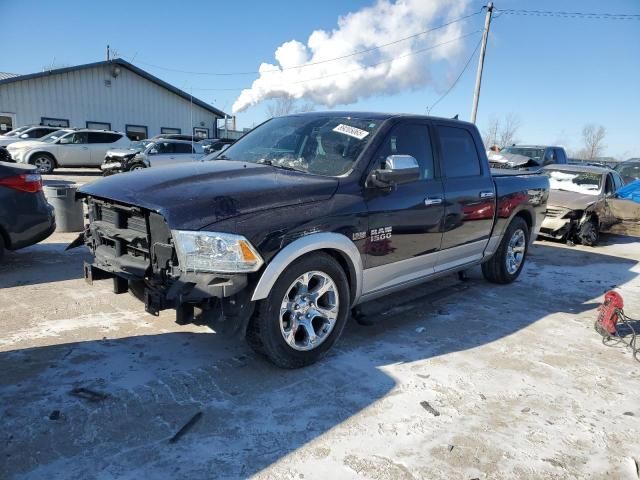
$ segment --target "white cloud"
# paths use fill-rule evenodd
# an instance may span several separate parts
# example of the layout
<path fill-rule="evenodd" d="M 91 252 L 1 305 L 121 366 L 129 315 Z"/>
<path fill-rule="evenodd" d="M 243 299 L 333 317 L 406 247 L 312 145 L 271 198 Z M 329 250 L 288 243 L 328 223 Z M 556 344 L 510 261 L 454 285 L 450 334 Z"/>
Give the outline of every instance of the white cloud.
<path fill-rule="evenodd" d="M 300 68 L 290 68 L 305 64 L 319 62 L 364 50 L 424 31 L 464 15 L 469 0 L 379 0 L 376 4 L 340 17 L 337 28 L 331 31 L 317 30 L 310 35 L 306 44 L 293 40 L 283 43 L 274 51 L 277 64 L 263 63 L 259 66 L 260 75 L 249 89 L 243 90 L 233 105 L 234 114 L 266 100 L 286 96 L 330 107 L 340 104 L 348 104 L 376 94 L 390 94 L 432 83 L 431 67 L 437 62 L 444 61 L 449 65 L 463 49 L 464 39 L 456 39 L 465 33 L 465 22 L 457 22 L 417 37 L 359 55 Z M 440 44 L 445 44 L 415 55 L 411 52 Z"/>

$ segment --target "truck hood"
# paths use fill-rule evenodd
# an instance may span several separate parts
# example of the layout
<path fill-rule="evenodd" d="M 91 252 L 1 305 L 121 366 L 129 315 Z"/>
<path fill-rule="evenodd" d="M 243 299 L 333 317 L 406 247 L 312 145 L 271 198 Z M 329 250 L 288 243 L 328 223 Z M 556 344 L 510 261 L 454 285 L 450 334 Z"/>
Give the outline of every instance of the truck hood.
<path fill-rule="evenodd" d="M 111 149 L 106 152 L 106 156 L 120 157 L 124 157 L 132 155 L 135 155 L 141 151 L 140 149 Z"/>
<path fill-rule="evenodd" d="M 493 162 L 503 164 L 510 167 L 515 167 L 527 165 L 531 160 L 529 157 L 517 154 L 505 153 L 498 153 L 490 152 L 488 156 L 489 160 Z"/>
<path fill-rule="evenodd" d="M 600 197 L 597 195 L 592 195 L 566 191 L 562 190 L 550 190 L 547 205 L 572 210 L 583 210 L 592 204 L 598 201 Z"/>
<path fill-rule="evenodd" d="M 190 162 L 184 164 L 153 168 L 109 177 L 85 185 L 79 191 L 79 196 L 93 196 L 143 208 L 161 213 L 171 229 L 199 230 L 218 221 L 236 216 L 279 207 L 322 201 L 330 198 L 336 190 L 339 183 L 337 179 L 284 170 L 270 166 L 234 161 L 219 160 L 203 162 Z"/>

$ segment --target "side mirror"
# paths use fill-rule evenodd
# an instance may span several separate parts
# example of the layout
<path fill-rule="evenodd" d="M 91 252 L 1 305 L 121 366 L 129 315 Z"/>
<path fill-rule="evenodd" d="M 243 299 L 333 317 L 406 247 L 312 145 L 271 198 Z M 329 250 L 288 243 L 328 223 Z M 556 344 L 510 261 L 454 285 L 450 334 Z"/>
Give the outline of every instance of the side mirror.
<path fill-rule="evenodd" d="M 21 134 L 19 138 L 20 138 L 24 139 L 29 138 L 28 134 L 24 133 L 26 134 Z"/>
<path fill-rule="evenodd" d="M 420 180 L 420 169 L 417 161 L 413 156 L 407 155 L 389 155 L 385 162 L 384 168 L 377 169 L 371 172 L 369 179 L 371 185 L 382 188 L 387 188 L 398 184 L 409 183 Z"/>
<path fill-rule="evenodd" d="M 151 155 L 153 155 L 158 154 L 158 150 L 156 148 L 152 148 L 148 153 Z"/>

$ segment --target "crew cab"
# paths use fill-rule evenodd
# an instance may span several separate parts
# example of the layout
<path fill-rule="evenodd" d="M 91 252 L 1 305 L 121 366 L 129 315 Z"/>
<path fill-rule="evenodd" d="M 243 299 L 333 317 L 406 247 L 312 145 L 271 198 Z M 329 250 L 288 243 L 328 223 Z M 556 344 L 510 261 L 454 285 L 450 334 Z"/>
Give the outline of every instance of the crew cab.
<path fill-rule="evenodd" d="M 354 306 L 401 289 L 481 264 L 485 278 L 500 285 L 514 281 L 522 270 L 530 242 L 536 237 L 546 210 L 549 182 L 545 175 L 509 170 L 492 177 L 477 127 L 461 121 L 421 116 L 354 112 L 313 112 L 274 118 L 255 128 L 211 161 L 194 162 L 108 177 L 81 187 L 79 195 L 87 200 L 89 227 L 70 247 L 86 243 L 95 259 L 84 266 L 87 280 L 113 277 L 115 294 L 129 291 L 145 302 L 146 311 L 155 314 L 164 309 L 176 308 L 178 322 L 212 321 L 217 331 L 240 332 L 252 347 L 280 367 L 295 368 L 313 363 L 337 341 Z"/>

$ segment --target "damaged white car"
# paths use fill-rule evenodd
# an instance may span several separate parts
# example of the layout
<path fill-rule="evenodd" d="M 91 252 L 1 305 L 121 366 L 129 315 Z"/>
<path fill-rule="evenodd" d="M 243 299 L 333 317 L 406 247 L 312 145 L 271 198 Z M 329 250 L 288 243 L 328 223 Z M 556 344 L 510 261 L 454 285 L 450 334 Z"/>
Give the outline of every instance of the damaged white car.
<path fill-rule="evenodd" d="M 613 209 L 611 203 L 615 200 L 614 194 L 623 184 L 622 179 L 618 173 L 607 168 L 588 166 L 566 165 L 552 165 L 544 168 L 550 179 L 550 191 L 545 219 L 542 224 L 540 236 L 547 237 L 580 243 L 592 246 L 598 242 L 600 232 L 609 230 L 620 221 Z"/>

